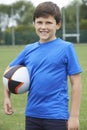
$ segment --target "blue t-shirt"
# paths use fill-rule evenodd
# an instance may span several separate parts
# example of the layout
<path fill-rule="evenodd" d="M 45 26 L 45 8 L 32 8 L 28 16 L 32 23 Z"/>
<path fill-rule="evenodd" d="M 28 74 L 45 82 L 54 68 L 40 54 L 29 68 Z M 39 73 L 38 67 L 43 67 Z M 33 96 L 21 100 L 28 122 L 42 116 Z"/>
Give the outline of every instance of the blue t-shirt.
<path fill-rule="evenodd" d="M 10 63 L 10 66 L 17 65 L 23 65 L 27 67 L 29 71 L 31 83 L 27 101 L 26 112 L 25 111 L 26 116 L 36 117 L 37 118 L 56 119 L 68 119 L 69 115 L 68 108 L 68 102 L 69 98 L 68 93 L 68 85 L 67 80 L 68 76 L 76 74 L 81 72 L 82 71 L 78 61 L 78 59 L 72 43 L 63 41 L 63 40 L 59 38 L 52 41 L 48 42 L 44 44 L 39 44 L 41 43 L 37 42 L 33 44 L 26 45 L 26 46 L 24 49 L 17 57 L 14 61 Z"/>

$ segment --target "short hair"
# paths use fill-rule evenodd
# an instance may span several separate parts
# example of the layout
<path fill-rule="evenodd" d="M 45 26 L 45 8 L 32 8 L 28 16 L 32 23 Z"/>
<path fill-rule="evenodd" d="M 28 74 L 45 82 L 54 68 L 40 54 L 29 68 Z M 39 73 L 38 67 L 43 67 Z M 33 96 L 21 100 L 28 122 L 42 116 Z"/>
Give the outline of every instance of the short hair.
<path fill-rule="evenodd" d="M 56 23 L 59 23 L 61 20 L 61 14 L 60 9 L 55 3 L 48 1 L 49 2 L 44 2 L 39 4 L 36 8 L 34 12 L 33 19 L 34 22 L 36 18 L 43 17 L 47 17 L 51 15 L 52 16 L 53 16 L 56 21 Z"/>

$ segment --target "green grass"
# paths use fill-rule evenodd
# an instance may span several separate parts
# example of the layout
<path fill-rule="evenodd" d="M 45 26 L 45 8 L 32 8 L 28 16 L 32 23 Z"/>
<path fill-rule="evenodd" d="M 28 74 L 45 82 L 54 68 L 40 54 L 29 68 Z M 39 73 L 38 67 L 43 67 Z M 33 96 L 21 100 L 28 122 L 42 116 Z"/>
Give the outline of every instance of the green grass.
<path fill-rule="evenodd" d="M 25 119 L 24 114 L 26 102 L 27 94 L 17 95 L 12 94 L 12 101 L 14 112 L 15 113 L 11 116 L 8 116 L 4 114 L 3 107 L 3 103 L 4 99 L 3 94 L 3 88 L 2 79 L 3 73 L 5 69 L 8 65 L 11 60 L 12 62 L 12 59 L 16 57 L 18 53 L 22 50 L 24 46 L 13 46 L 15 47 L 9 46 L 0 46 L 0 78 L 1 76 L 0 81 L 0 130 L 24 130 L 24 121 Z M 86 98 L 87 94 L 87 44 L 76 44 L 75 46 L 78 57 L 82 68 L 83 69 L 82 78 L 83 89 L 82 90 L 82 99 L 80 113 L 80 130 L 87 130 L 87 96 Z"/>

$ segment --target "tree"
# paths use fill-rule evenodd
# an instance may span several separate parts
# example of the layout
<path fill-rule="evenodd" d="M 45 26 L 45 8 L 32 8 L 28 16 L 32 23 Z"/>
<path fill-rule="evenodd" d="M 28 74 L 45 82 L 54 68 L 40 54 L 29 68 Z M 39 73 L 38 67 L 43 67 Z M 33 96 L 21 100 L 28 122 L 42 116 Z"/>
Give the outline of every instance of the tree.
<path fill-rule="evenodd" d="M 20 43 L 21 44 L 22 42 L 23 44 L 25 40 L 23 40 L 28 38 L 26 37 L 30 34 L 29 33 L 30 30 L 34 32 L 32 19 L 33 13 L 35 8 L 31 2 L 26 0 L 20 0 L 10 5 L 8 5 L 0 4 L 0 25 L 1 29 L 0 40 L 0 44 L 11 44 L 12 42 L 13 30 L 12 32 L 13 28 L 14 28 L 15 33 L 14 34 L 15 40 L 18 39 L 19 34 L 21 34 L 20 39 L 22 39 Z M 16 23 L 15 26 L 16 27 L 12 27 L 14 26 L 14 22 Z M 33 40 L 33 39 L 34 38 L 30 39 Z M 3 42 L 3 43 L 1 42 L 2 40 Z"/>
<path fill-rule="evenodd" d="M 87 6 L 84 4 L 82 4 L 80 8 L 80 19 L 84 19 L 87 20 Z"/>
<path fill-rule="evenodd" d="M 30 1 L 21 0 L 17 2 L 12 5 L 14 10 L 15 20 L 16 20 L 18 25 L 21 24 L 26 24 L 24 25 L 32 23 L 32 18 L 35 7 L 33 5 Z"/>
<path fill-rule="evenodd" d="M 10 9 L 9 11 L 10 6 L 8 5 L 1 4 L 0 7 L 0 28 L 2 32 L 6 27 L 8 27 L 9 20 L 10 14 Z"/>
<path fill-rule="evenodd" d="M 24 24 L 24 25 L 28 24 L 32 24 L 32 19 L 33 13 L 35 8 L 31 2 L 26 0 L 20 0 L 10 5 L 6 5 L 2 4 L 0 6 L 0 19 L 1 27 L 2 29 L 2 24 L 4 21 L 4 26 L 7 27 L 9 27 L 9 23 L 11 23 L 15 21 L 17 25 Z"/>

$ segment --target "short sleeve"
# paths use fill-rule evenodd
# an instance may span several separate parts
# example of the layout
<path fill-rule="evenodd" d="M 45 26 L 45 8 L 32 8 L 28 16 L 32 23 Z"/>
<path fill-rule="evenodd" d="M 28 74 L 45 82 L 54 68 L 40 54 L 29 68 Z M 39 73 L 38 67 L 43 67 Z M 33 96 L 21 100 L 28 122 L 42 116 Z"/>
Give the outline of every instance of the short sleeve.
<path fill-rule="evenodd" d="M 22 50 L 24 51 L 21 51 L 17 57 L 9 64 L 10 67 L 16 65 L 25 65 L 25 64 L 24 60 L 26 52 L 26 47 Z"/>
<path fill-rule="evenodd" d="M 76 52 L 74 47 L 73 44 L 69 44 L 67 47 L 66 52 L 67 66 L 68 75 L 73 75 L 79 73 L 83 72 L 82 71 L 82 68 L 80 66 Z"/>

